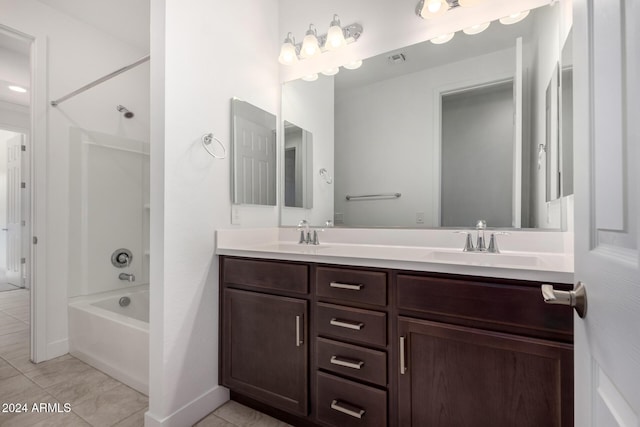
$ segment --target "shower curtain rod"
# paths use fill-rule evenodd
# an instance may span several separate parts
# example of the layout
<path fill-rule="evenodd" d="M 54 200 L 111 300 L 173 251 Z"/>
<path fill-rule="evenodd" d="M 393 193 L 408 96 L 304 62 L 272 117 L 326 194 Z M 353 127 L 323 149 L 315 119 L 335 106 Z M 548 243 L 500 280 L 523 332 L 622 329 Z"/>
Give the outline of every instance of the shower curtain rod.
<path fill-rule="evenodd" d="M 150 55 L 146 55 L 133 63 L 123 67 L 108 74 L 78 89 L 56 100 L 51 101 L 51 105 L 55 107 L 56 106 L 70 98 L 110 79 L 135 67 L 141 64 L 150 60 Z"/>

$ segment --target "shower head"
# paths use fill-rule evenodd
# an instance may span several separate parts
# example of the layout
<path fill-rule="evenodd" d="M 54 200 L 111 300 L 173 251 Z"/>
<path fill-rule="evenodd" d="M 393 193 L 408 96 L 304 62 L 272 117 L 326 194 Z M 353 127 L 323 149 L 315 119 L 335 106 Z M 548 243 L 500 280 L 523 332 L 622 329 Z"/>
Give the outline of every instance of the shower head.
<path fill-rule="evenodd" d="M 128 119 L 134 117 L 134 113 L 130 111 L 125 107 L 121 105 L 118 105 L 117 108 L 118 111 L 124 114 L 124 117 Z"/>

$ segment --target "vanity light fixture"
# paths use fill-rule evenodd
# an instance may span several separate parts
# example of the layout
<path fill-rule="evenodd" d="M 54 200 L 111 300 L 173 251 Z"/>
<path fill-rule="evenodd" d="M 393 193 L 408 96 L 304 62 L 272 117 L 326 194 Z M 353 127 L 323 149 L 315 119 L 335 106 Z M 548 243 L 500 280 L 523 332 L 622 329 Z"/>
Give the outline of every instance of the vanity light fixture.
<path fill-rule="evenodd" d="M 463 32 L 468 35 L 473 35 L 478 34 L 484 31 L 485 30 L 490 26 L 490 22 L 485 22 L 487 23 L 473 25 L 473 26 L 463 29 Z"/>
<path fill-rule="evenodd" d="M 320 53 L 320 48 L 319 43 L 317 37 L 317 32 L 314 25 L 310 24 L 309 28 L 303 40 L 300 52 L 300 56 L 305 59 L 314 57 Z"/>
<path fill-rule="evenodd" d="M 487 0 L 458 0 L 458 5 L 462 7 L 473 7 L 485 2 Z"/>
<path fill-rule="evenodd" d="M 527 10 L 521 12 L 512 14 L 508 16 L 504 17 L 499 20 L 502 24 L 507 25 L 509 25 L 517 23 L 521 21 L 527 17 L 530 12 L 531 11 Z"/>
<path fill-rule="evenodd" d="M 430 40 L 433 44 L 442 44 L 446 43 L 452 39 L 454 37 L 455 33 L 450 33 L 448 34 L 444 34 Z"/>
<path fill-rule="evenodd" d="M 294 64 L 298 59 L 298 50 L 295 44 L 295 40 L 292 33 L 288 33 L 281 47 L 279 58 L 279 61 L 281 64 L 288 65 Z"/>
<path fill-rule="evenodd" d="M 339 67 L 334 67 L 336 68 L 329 68 L 323 71 L 322 70 L 322 74 L 327 76 L 331 76 L 335 75 L 339 73 Z"/>
<path fill-rule="evenodd" d="M 303 81 L 312 82 L 317 80 L 319 76 L 317 75 L 319 74 L 315 73 L 313 74 L 307 75 L 303 77 L 302 78 Z"/>
<path fill-rule="evenodd" d="M 363 62 L 362 60 L 355 60 L 343 65 L 344 68 L 350 70 L 354 70 L 359 68 L 362 66 Z"/>
<path fill-rule="evenodd" d="M 299 59 L 308 59 L 327 51 L 333 51 L 358 40 L 363 31 L 363 26 L 357 23 L 342 27 L 338 15 L 334 15 L 333 19 L 330 24 L 327 34 L 318 35 L 315 26 L 311 24 L 305 35 L 302 43 L 296 44 L 292 33 L 288 33 L 280 50 L 279 62 L 285 65 L 292 65 Z"/>
<path fill-rule="evenodd" d="M 27 91 L 28 90 L 20 86 L 14 85 L 9 85 L 8 88 L 9 89 L 15 92 L 22 93 L 26 93 Z"/>
<path fill-rule="evenodd" d="M 418 5 L 419 15 L 420 16 L 425 19 L 431 19 L 443 15 L 450 7 L 449 3 L 445 0 L 422 0 Z"/>

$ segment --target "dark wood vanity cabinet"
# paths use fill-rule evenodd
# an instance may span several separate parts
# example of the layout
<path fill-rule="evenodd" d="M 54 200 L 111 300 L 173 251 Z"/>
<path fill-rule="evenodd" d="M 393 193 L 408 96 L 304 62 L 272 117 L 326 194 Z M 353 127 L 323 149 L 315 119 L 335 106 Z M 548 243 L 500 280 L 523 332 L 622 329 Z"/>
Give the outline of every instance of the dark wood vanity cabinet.
<path fill-rule="evenodd" d="M 399 274 L 397 280 L 399 316 L 397 329 L 399 350 L 398 395 L 399 426 L 414 426 L 573 427 L 573 371 L 572 312 L 564 307 L 544 305 L 540 296 L 540 285 L 535 283 L 493 280 L 457 279 Z"/>
<path fill-rule="evenodd" d="M 488 426 L 495 427 L 530 426 L 569 427 L 573 425 L 573 312 L 565 307 L 544 304 L 540 294 L 540 283 L 535 282 L 340 266 L 221 257 L 221 380 L 232 392 L 258 402 L 256 407 L 288 422 L 298 426 L 417 426 Z M 557 289 L 571 289 L 570 285 L 556 285 Z"/>

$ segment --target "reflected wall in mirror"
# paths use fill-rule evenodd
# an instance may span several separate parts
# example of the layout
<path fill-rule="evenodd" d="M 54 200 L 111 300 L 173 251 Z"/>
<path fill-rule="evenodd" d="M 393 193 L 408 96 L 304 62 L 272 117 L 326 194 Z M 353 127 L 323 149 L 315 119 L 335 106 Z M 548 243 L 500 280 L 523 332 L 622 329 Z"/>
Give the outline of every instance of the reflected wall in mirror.
<path fill-rule="evenodd" d="M 277 142 L 276 135 L 276 116 L 237 98 L 232 98 L 231 104 L 232 168 L 232 200 L 233 204 L 276 205 L 277 201 L 276 184 L 277 180 L 276 151 Z"/>
<path fill-rule="evenodd" d="M 557 64 L 553 71 L 552 75 L 545 92 L 545 122 L 546 136 L 544 145 L 546 154 L 545 168 L 546 176 L 546 195 L 545 199 L 547 202 L 555 200 L 559 198 L 561 193 L 560 168 L 560 150 L 559 127 L 559 67 Z"/>
<path fill-rule="evenodd" d="M 561 57 L 560 92 L 560 125 L 561 131 L 560 136 L 561 154 L 561 192 L 562 196 L 568 196 L 573 194 L 573 71 L 572 36 L 573 32 L 571 30 L 563 46 Z"/>
<path fill-rule="evenodd" d="M 303 129 L 285 120 L 284 125 L 284 206 L 289 207 L 296 207 L 309 209 L 313 207 L 313 178 L 312 174 L 313 162 L 313 138 L 311 132 Z"/>
<path fill-rule="evenodd" d="M 460 33 L 449 43 L 440 45 L 424 42 L 366 59 L 360 69 L 342 71 L 334 77 L 321 76 L 316 82 L 293 81 L 285 84 L 283 90 L 283 118 L 287 120 L 290 86 L 309 85 L 304 114 L 317 117 L 327 112 L 318 108 L 311 94 L 315 85 L 333 86 L 332 121 L 325 126 L 334 128 L 332 145 L 323 143 L 321 148 L 334 150 L 334 224 L 351 227 L 473 227 L 477 219 L 487 219 L 489 227 L 544 228 L 561 228 L 561 211 L 549 208 L 545 198 L 546 182 L 545 169 L 538 169 L 538 147 L 546 141 L 545 91 L 560 57 L 560 7 L 544 6 L 531 12 L 528 18 L 514 25 L 505 26 L 495 21 L 485 32 L 473 36 Z M 391 194 L 400 193 L 403 197 L 347 200 L 345 195 Z M 282 215 L 282 225 L 296 225 Z"/>

